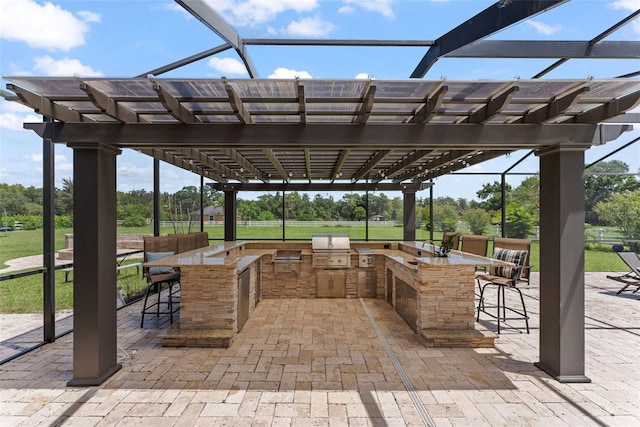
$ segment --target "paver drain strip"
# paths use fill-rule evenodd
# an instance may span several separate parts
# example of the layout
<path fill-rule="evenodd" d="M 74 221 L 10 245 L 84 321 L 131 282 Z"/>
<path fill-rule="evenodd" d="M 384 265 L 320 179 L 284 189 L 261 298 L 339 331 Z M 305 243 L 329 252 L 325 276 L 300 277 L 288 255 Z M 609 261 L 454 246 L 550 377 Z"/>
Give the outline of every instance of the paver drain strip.
<path fill-rule="evenodd" d="M 364 299 L 359 297 L 359 299 L 370 322 L 382 344 L 402 382 L 423 422 L 426 426 L 435 427 L 435 423 L 429 414 L 424 404 L 418 395 L 410 380 L 389 344 L 382 331 L 373 317 Z"/>

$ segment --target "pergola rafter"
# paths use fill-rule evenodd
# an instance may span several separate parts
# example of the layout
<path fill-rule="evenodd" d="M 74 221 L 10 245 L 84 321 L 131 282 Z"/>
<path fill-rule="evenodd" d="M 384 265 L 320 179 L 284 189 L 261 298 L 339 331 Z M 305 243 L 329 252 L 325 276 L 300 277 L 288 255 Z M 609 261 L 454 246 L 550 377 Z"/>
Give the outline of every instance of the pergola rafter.
<path fill-rule="evenodd" d="M 392 178 L 398 173 L 402 171 L 411 165 L 419 161 L 433 152 L 433 150 L 415 150 L 400 161 L 399 161 L 386 170 L 380 171 L 379 175 L 372 181 L 379 182 L 386 178 Z"/>
<path fill-rule="evenodd" d="M 344 149 L 346 150 L 340 150 L 340 152 L 335 162 L 334 168 L 333 169 L 331 173 L 332 181 L 332 182 L 337 179 L 341 177 L 341 170 L 344 163 L 348 156 L 350 151 L 349 149 Z"/>
<path fill-rule="evenodd" d="M 158 95 L 160 101 L 167 111 L 181 123 L 195 123 L 197 120 L 193 112 L 184 107 L 180 101 L 163 89 L 161 85 L 157 83 L 153 83 L 153 89 Z"/>
<path fill-rule="evenodd" d="M 237 150 L 232 148 L 218 148 L 218 151 L 226 155 L 233 160 L 240 166 L 250 174 L 254 176 L 254 179 L 259 179 L 266 183 L 269 181 L 267 174 L 257 168 Z"/>
<path fill-rule="evenodd" d="M 356 181 L 368 175 L 370 171 L 374 168 L 388 156 L 391 152 L 391 150 L 378 150 L 369 158 L 367 160 L 352 177 L 352 181 Z"/>
<path fill-rule="evenodd" d="M 596 107 L 583 112 L 575 116 L 573 120 L 574 123 L 584 123 L 601 122 L 610 117 L 615 117 L 629 110 L 633 109 L 640 104 L 640 90 L 621 97 L 613 99 Z"/>
<path fill-rule="evenodd" d="M 87 83 L 80 83 L 79 88 L 86 93 L 89 99 L 101 112 L 122 123 L 129 122 L 140 122 L 138 114 L 125 107 L 115 99 L 108 96 L 108 95 Z"/>
<path fill-rule="evenodd" d="M 288 183 L 289 179 L 289 174 L 286 170 L 282 165 L 278 158 L 273 149 L 264 148 L 261 150 L 274 167 L 282 180 Z"/>
<path fill-rule="evenodd" d="M 463 123 L 484 124 L 492 119 L 502 112 L 503 109 L 508 105 L 515 93 L 519 91 L 519 87 L 516 85 L 507 85 L 503 90 L 496 93 L 492 97 L 487 103 L 474 112 L 466 119 L 461 122 Z"/>
<path fill-rule="evenodd" d="M 435 86 L 433 91 L 425 98 L 424 102 L 412 116 L 408 121 L 409 123 L 424 124 L 428 122 L 434 115 L 436 115 L 442 104 L 445 95 L 448 90 L 448 86 L 444 85 L 444 83 Z"/>
<path fill-rule="evenodd" d="M 533 123 L 540 124 L 548 122 L 555 119 L 563 114 L 576 103 L 581 95 L 589 91 L 590 88 L 581 83 L 579 83 L 576 87 L 571 89 L 568 93 L 558 95 L 548 104 L 537 110 L 526 113 L 519 121 L 523 123 Z"/>
<path fill-rule="evenodd" d="M 188 149 L 197 163 L 175 162 L 178 166 L 197 173 L 200 163 L 226 180 L 283 180 L 372 181 L 424 179 L 426 169 L 419 164 L 424 154 L 436 158 L 447 151 L 469 149 L 502 153 L 519 149 L 537 149 L 557 144 L 559 140 L 578 145 L 601 143 L 594 134 L 595 125 L 610 119 L 620 120 L 621 115 L 635 106 L 640 101 L 640 82 L 619 80 L 572 80 L 455 81 L 315 80 L 303 83 L 299 80 L 196 80 L 147 78 L 135 79 L 16 78 L 8 87 L 19 101 L 55 121 L 28 125 L 42 136 L 61 142 L 74 141 L 105 143 L 121 148 L 167 150 Z M 437 163 L 428 170 L 445 170 Z M 339 96 L 333 96 L 336 87 L 340 87 Z"/>

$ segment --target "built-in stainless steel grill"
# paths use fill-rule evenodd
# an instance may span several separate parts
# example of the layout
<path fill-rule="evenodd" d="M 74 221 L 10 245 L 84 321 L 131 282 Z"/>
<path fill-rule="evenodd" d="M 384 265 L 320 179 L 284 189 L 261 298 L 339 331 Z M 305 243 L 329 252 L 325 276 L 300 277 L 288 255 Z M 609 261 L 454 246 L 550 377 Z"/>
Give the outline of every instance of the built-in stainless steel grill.
<path fill-rule="evenodd" d="M 317 234 L 312 236 L 312 266 L 315 267 L 345 268 L 350 266 L 350 244 L 349 237 L 345 234 Z"/>

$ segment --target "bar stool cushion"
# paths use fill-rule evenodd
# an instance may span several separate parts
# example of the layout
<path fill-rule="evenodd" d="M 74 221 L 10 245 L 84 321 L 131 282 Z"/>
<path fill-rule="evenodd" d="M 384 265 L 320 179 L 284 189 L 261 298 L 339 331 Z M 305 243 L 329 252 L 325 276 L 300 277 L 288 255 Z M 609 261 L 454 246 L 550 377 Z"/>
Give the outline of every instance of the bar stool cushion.
<path fill-rule="evenodd" d="M 510 250 L 497 247 L 494 248 L 493 257 L 494 259 L 508 262 L 515 264 L 515 267 L 507 266 L 492 266 L 490 270 L 491 275 L 505 278 L 518 280 L 520 278 L 518 277 L 513 278 L 513 270 L 514 268 L 523 266 L 529 251 L 523 250 Z"/>
<path fill-rule="evenodd" d="M 154 261 L 166 257 L 171 256 L 175 254 L 172 250 L 167 252 L 147 252 L 146 257 L 148 262 Z M 151 276 L 161 274 L 171 274 L 176 272 L 172 267 L 149 267 L 148 274 Z"/>

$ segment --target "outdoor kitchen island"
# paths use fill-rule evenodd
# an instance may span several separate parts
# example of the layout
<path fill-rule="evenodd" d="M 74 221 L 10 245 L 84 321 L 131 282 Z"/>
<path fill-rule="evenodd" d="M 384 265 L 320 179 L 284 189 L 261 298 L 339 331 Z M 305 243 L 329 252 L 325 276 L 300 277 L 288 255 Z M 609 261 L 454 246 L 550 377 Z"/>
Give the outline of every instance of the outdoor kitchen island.
<path fill-rule="evenodd" d="M 496 260 L 453 251 L 445 258 L 434 256 L 433 246 L 415 242 L 353 242 L 349 244 L 348 261 L 328 265 L 323 261 L 313 259 L 316 254 L 309 242 L 262 241 L 258 242 L 230 242 L 198 249 L 151 262 L 146 265 L 179 267 L 181 273 L 180 320 L 169 328 L 161 336 L 164 346 L 227 347 L 253 312 L 261 299 L 274 298 L 314 298 L 321 297 L 386 299 L 428 347 L 493 347 L 495 335 L 475 323 L 475 267 L 492 265 Z"/>

